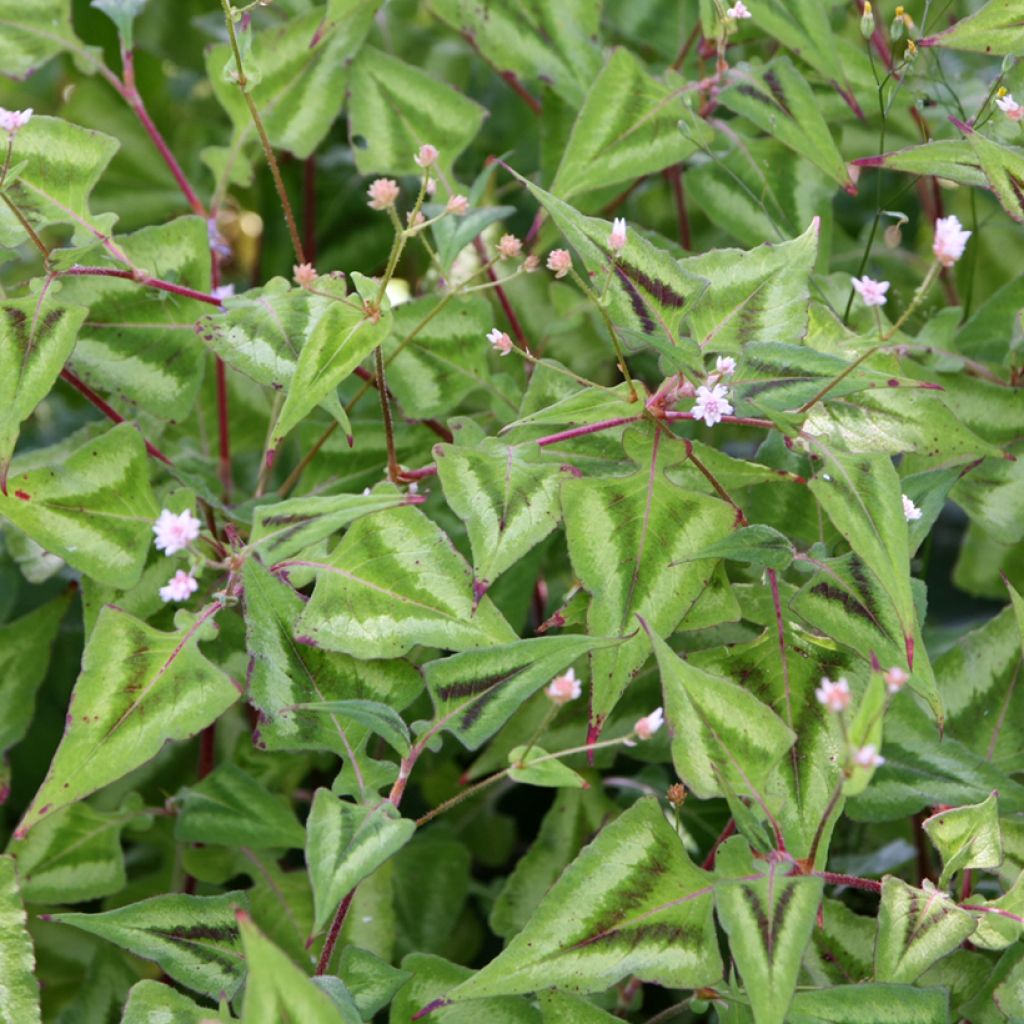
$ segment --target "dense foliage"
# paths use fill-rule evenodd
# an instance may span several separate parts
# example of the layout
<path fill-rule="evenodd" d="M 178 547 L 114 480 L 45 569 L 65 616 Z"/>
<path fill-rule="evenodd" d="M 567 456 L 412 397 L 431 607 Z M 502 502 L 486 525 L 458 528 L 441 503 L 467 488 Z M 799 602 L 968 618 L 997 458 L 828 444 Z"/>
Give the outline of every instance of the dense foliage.
<path fill-rule="evenodd" d="M 1024 0 L 918 0 L 904 7 L 824 0 L 305 0 L 0 0 L 0 392 L 0 1023 L 429 1022 L 508 1024 L 699 1021 L 764 1024 L 997 1024 L 1024 1020 L 1024 680 L 1024 324 L 1024 147 Z"/>

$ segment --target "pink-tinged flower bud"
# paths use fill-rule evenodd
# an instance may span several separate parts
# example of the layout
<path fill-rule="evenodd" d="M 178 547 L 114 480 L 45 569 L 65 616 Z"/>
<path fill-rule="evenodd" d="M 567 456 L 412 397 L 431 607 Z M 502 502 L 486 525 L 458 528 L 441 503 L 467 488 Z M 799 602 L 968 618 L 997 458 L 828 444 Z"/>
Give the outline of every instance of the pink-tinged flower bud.
<path fill-rule="evenodd" d="M 316 271 L 312 264 L 308 263 L 293 265 L 293 277 L 296 284 L 303 288 L 307 288 L 316 282 L 318 276 Z"/>
<path fill-rule="evenodd" d="M 876 746 L 872 744 L 868 744 L 858 749 L 853 756 L 853 761 L 857 766 L 868 769 L 873 769 L 880 766 L 885 763 L 885 758 L 878 753 Z"/>
<path fill-rule="evenodd" d="M 905 684 L 909 681 L 911 675 L 896 666 L 893 666 L 885 672 L 883 678 L 889 693 L 894 694 L 900 691 Z"/>
<path fill-rule="evenodd" d="M 549 253 L 546 263 L 547 269 L 553 272 L 556 279 L 565 278 L 572 268 L 572 258 L 570 252 L 565 249 L 555 249 Z"/>
<path fill-rule="evenodd" d="M 663 708 L 659 707 L 648 715 L 638 720 L 634 727 L 634 732 L 639 740 L 649 740 L 654 734 L 658 732 L 664 723 L 664 717 Z"/>
<path fill-rule="evenodd" d="M 178 570 L 169 582 L 159 589 L 159 595 L 164 602 L 181 602 L 187 600 L 198 588 L 198 581 L 190 574 L 182 570 Z"/>
<path fill-rule="evenodd" d="M 199 537 L 201 522 L 187 509 L 176 515 L 165 507 L 152 528 L 155 535 L 155 547 L 168 555 L 172 555 L 184 549 Z"/>
<path fill-rule="evenodd" d="M 665 379 L 654 394 L 647 400 L 646 407 L 654 410 L 671 408 L 684 398 L 692 398 L 695 394 L 695 389 L 692 383 L 687 380 L 684 373 L 678 372 Z"/>
<path fill-rule="evenodd" d="M 409 210 L 406 217 L 407 225 L 412 228 L 416 228 L 424 224 L 426 220 L 425 216 L 421 210 Z"/>
<path fill-rule="evenodd" d="M 1011 93 L 1004 94 L 1001 89 L 1001 93 L 996 100 L 996 105 L 1011 121 L 1020 122 L 1024 116 L 1024 108 L 1015 101 Z"/>
<path fill-rule="evenodd" d="M 921 519 L 923 514 L 922 510 L 906 495 L 901 495 L 903 510 L 905 518 L 908 522 L 916 521 Z"/>
<path fill-rule="evenodd" d="M 522 243 L 516 236 L 509 234 L 504 234 L 499 241 L 497 248 L 498 253 L 501 259 L 505 260 L 514 259 L 520 255 L 522 248 Z"/>
<path fill-rule="evenodd" d="M 429 144 L 423 144 L 419 149 L 414 158 L 415 163 L 420 167 L 425 169 L 435 164 L 439 155 L 437 148 Z"/>
<path fill-rule="evenodd" d="M 222 303 L 227 299 L 235 296 L 235 286 L 231 283 L 214 288 L 212 292 L 213 297 Z"/>
<path fill-rule="evenodd" d="M 369 201 L 368 206 L 375 210 L 382 211 L 394 206 L 400 194 L 400 188 L 394 180 L 386 178 L 378 178 L 371 183 L 367 190 Z"/>
<path fill-rule="evenodd" d="M 535 254 L 532 253 L 527 255 L 523 264 L 523 268 L 526 273 L 533 273 L 539 268 L 540 264 L 539 257 Z"/>
<path fill-rule="evenodd" d="M 430 178 L 426 181 L 425 192 L 428 197 L 432 197 L 435 195 L 437 188 L 437 182 L 435 178 Z"/>
<path fill-rule="evenodd" d="M 581 683 L 576 677 L 574 671 L 571 667 L 565 674 L 555 677 L 545 689 L 546 696 L 556 705 L 563 705 L 582 696 Z"/>
<path fill-rule="evenodd" d="M 890 281 L 876 281 L 865 275 L 859 279 L 852 277 L 851 282 L 854 289 L 868 307 L 880 307 L 886 304 L 887 300 L 886 294 L 890 287 Z"/>
<path fill-rule="evenodd" d="M 717 356 L 715 370 L 709 373 L 707 381 L 707 386 L 712 387 L 721 381 L 723 377 L 731 376 L 735 373 L 737 364 L 734 358 L 729 356 Z"/>
<path fill-rule="evenodd" d="M 447 212 L 457 216 L 464 216 L 468 213 L 470 206 L 468 198 L 463 195 L 454 195 L 448 201 L 446 208 Z"/>
<path fill-rule="evenodd" d="M 933 247 L 933 253 L 941 265 L 945 267 L 951 267 L 962 257 L 968 240 L 973 232 L 964 229 L 955 214 L 936 220 Z"/>
<path fill-rule="evenodd" d="M 612 230 L 608 240 L 609 247 L 615 251 L 620 251 L 625 248 L 627 241 L 627 225 L 624 218 L 614 218 Z"/>
<path fill-rule="evenodd" d="M 752 14 L 743 2 L 743 0 L 738 0 L 735 4 L 726 10 L 726 15 L 729 19 L 736 20 L 743 20 L 752 18 Z"/>
<path fill-rule="evenodd" d="M 732 414 L 734 410 L 728 399 L 728 390 L 724 385 L 716 384 L 711 388 L 701 385 L 696 392 L 696 401 L 692 411 L 694 420 L 703 419 L 706 425 L 710 427 L 721 421 L 723 416 Z"/>
<path fill-rule="evenodd" d="M 18 129 L 26 125 L 31 119 L 33 112 L 32 107 L 21 111 L 9 110 L 0 106 L 0 129 L 5 131 L 12 135 L 16 133 Z"/>
<path fill-rule="evenodd" d="M 841 678 L 834 682 L 824 676 L 819 687 L 815 691 L 816 699 L 832 713 L 839 713 L 843 711 L 849 706 L 851 699 L 851 693 L 846 678 Z"/>
<path fill-rule="evenodd" d="M 494 328 L 487 334 L 487 338 L 494 349 L 502 356 L 506 356 L 510 354 L 513 348 L 513 342 L 507 333 Z"/>

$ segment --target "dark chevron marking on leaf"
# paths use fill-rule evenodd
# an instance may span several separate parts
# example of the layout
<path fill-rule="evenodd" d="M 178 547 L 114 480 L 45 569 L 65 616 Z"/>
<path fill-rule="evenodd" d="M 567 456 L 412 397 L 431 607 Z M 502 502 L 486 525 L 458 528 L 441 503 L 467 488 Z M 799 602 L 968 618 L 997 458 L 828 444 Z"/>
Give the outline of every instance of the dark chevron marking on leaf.
<path fill-rule="evenodd" d="M 793 115 L 789 107 L 785 91 L 774 70 L 769 69 L 763 73 L 763 79 L 769 87 L 776 102 L 789 117 L 793 119 Z"/>
<path fill-rule="evenodd" d="M 621 267 L 616 264 L 615 271 L 628 295 L 634 311 L 641 323 L 644 333 L 649 334 L 655 333 L 656 325 L 654 321 L 650 316 L 645 302 L 637 289 Z"/>
<path fill-rule="evenodd" d="M 442 687 L 437 690 L 437 696 L 444 701 L 473 696 L 486 692 L 522 674 L 530 666 L 524 666 L 519 670 L 479 680 L 457 683 Z"/>
<path fill-rule="evenodd" d="M 744 83 L 735 87 L 737 92 L 747 97 L 758 101 L 774 110 L 779 110 L 791 120 L 792 116 L 786 107 L 780 105 L 774 98 L 769 96 L 749 83 Z"/>

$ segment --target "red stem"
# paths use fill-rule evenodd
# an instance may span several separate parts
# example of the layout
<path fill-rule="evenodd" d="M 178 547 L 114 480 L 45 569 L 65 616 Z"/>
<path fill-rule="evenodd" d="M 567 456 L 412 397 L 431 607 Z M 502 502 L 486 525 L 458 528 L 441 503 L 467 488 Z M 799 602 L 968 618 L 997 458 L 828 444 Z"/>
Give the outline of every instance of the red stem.
<path fill-rule="evenodd" d="M 304 235 L 303 244 L 306 257 L 309 262 L 315 265 L 317 252 L 316 247 L 316 158 L 314 154 L 304 161 L 303 223 Z"/>
<path fill-rule="evenodd" d="M 68 269 L 59 272 L 57 276 L 96 276 L 111 277 L 134 281 L 143 286 L 153 288 L 214 306 L 221 307 L 221 301 L 216 296 L 157 278 L 136 274 L 131 271 L 105 267 L 75 265 Z"/>
<path fill-rule="evenodd" d="M 716 840 L 702 865 L 703 870 L 712 870 L 714 866 L 716 857 L 718 850 L 723 843 L 737 831 L 737 825 L 734 818 L 731 817 Z"/>
<path fill-rule="evenodd" d="M 216 358 L 216 383 L 219 439 L 219 471 L 225 503 L 230 502 L 233 482 L 231 460 L 229 412 L 226 365 L 221 358 Z"/>
<path fill-rule="evenodd" d="M 770 429 L 776 425 L 770 420 L 761 418 L 733 416 L 729 415 L 721 417 L 721 422 Z M 668 420 L 694 420 L 700 417 L 695 417 L 692 411 L 665 411 L 664 418 Z"/>
<path fill-rule="evenodd" d="M 544 447 L 564 441 L 614 428 L 623 425 L 641 421 L 642 415 L 616 418 L 574 428 L 538 439 L 537 443 L 539 447 Z"/>
<path fill-rule="evenodd" d="M 506 293 L 492 267 L 487 267 L 487 275 L 490 281 L 495 284 L 495 291 L 518 344 L 522 350 L 529 352 L 530 350 L 524 331 L 516 314 L 510 303 Z M 487 253 L 482 239 L 478 237 L 474 241 L 474 246 L 481 260 L 487 262 Z"/>
<path fill-rule="evenodd" d="M 535 115 L 540 116 L 542 112 L 542 105 L 540 101 L 530 93 L 522 84 L 516 75 L 510 71 L 502 71 L 499 75 L 529 107 Z"/>
<path fill-rule="evenodd" d="M 881 893 L 882 887 L 880 882 L 855 876 L 823 871 L 811 871 L 811 876 L 823 878 L 828 884 L 841 885 L 876 893 Z"/>
<path fill-rule="evenodd" d="M 344 897 L 336 912 L 330 930 L 323 946 L 316 970 L 316 975 L 321 976 L 327 973 L 337 941 L 355 893 L 355 888 Z"/>

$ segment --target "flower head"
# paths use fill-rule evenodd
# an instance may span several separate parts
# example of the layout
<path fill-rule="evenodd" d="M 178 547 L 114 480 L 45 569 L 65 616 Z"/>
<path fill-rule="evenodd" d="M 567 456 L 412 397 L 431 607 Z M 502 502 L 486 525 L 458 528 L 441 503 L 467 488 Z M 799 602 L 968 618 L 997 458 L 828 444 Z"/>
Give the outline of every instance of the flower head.
<path fill-rule="evenodd" d="M 523 268 L 526 273 L 533 273 L 538 269 L 540 264 L 539 257 L 533 253 L 529 253 L 526 257 L 523 263 Z"/>
<path fill-rule="evenodd" d="M 735 20 L 742 20 L 752 18 L 752 14 L 743 2 L 743 0 L 737 0 L 734 6 L 727 9 L 726 14 L 728 18 Z"/>
<path fill-rule="evenodd" d="M 487 338 L 495 351 L 499 352 L 501 356 L 506 356 L 511 353 L 513 346 L 513 342 L 507 333 L 494 328 L 487 334 Z"/>
<path fill-rule="evenodd" d="M 414 161 L 420 168 L 427 168 L 436 163 L 439 155 L 437 148 L 429 144 L 422 144 L 414 157 Z"/>
<path fill-rule="evenodd" d="M 615 251 L 620 251 L 625 248 L 627 241 L 627 226 L 625 218 L 614 218 L 613 225 L 608 241 L 608 246 Z"/>
<path fill-rule="evenodd" d="M 885 758 L 878 753 L 876 746 L 872 744 L 868 744 L 856 750 L 853 756 L 853 761 L 857 766 L 868 769 L 873 769 L 885 763 Z"/>
<path fill-rule="evenodd" d="M 703 419 L 707 426 L 712 426 L 721 421 L 723 416 L 733 413 L 733 407 L 728 400 L 728 390 L 724 385 L 715 384 L 710 388 L 704 385 L 698 387 L 696 393 L 696 401 L 692 411 L 694 419 Z"/>
<path fill-rule="evenodd" d="M 460 194 L 451 196 L 448 201 L 446 207 L 447 212 L 457 216 L 464 216 L 468 213 L 470 206 L 468 198 Z"/>
<path fill-rule="evenodd" d="M 634 732 L 638 739 L 643 740 L 648 740 L 661 728 L 664 722 L 663 707 L 659 707 L 648 715 L 640 719 L 635 723 Z"/>
<path fill-rule="evenodd" d="M 909 522 L 918 520 L 922 518 L 923 512 L 909 497 L 904 494 L 901 497 L 905 519 Z"/>
<path fill-rule="evenodd" d="M 936 221 L 933 248 L 933 253 L 940 264 L 945 267 L 952 267 L 962 256 L 972 232 L 963 230 L 961 223 L 955 215 L 951 215 Z"/>
<path fill-rule="evenodd" d="M 159 595 L 164 602 L 179 602 L 187 600 L 198 588 L 198 581 L 191 575 L 183 570 L 178 570 L 169 582 L 159 590 Z"/>
<path fill-rule="evenodd" d="M 496 249 L 501 259 L 506 260 L 514 259 L 519 256 L 522 250 L 522 243 L 516 236 L 509 234 L 505 234 L 501 238 Z"/>
<path fill-rule="evenodd" d="M 307 288 L 316 282 L 318 276 L 316 271 L 312 264 L 307 263 L 297 264 L 293 266 L 293 277 L 296 284 L 301 287 Z"/>
<path fill-rule="evenodd" d="M 551 701 L 557 705 L 562 705 L 581 697 L 581 684 L 575 675 L 574 671 L 571 667 L 566 673 L 555 677 L 545 689 L 545 693 Z"/>
<path fill-rule="evenodd" d="M 908 673 L 896 666 L 893 666 L 886 671 L 883 676 L 887 689 L 890 694 L 894 694 L 900 690 L 909 681 L 910 677 Z"/>
<path fill-rule="evenodd" d="M 735 373 L 737 364 L 734 358 L 729 356 L 718 356 L 716 359 L 716 371 L 723 376 L 730 376 Z"/>
<path fill-rule="evenodd" d="M 400 188 L 394 180 L 386 178 L 378 178 L 371 183 L 367 190 L 369 198 L 368 206 L 375 210 L 382 211 L 394 206 L 400 194 Z"/>
<path fill-rule="evenodd" d="M 555 249 L 549 253 L 546 263 L 547 269 L 553 272 L 556 279 L 565 278 L 572 268 L 572 258 L 570 252 L 565 249 Z"/>
<path fill-rule="evenodd" d="M 9 110 L 0 106 L 0 130 L 4 130 L 13 135 L 19 129 L 28 123 L 32 116 L 33 112 L 32 107 L 21 111 Z"/>
<path fill-rule="evenodd" d="M 176 515 L 165 507 L 153 526 L 156 548 L 165 552 L 166 555 L 172 555 L 185 548 L 199 537 L 201 522 L 187 509 Z"/>
<path fill-rule="evenodd" d="M 417 228 L 426 222 L 426 218 L 422 210 L 409 210 L 406 215 L 407 225 L 411 228 Z"/>
<path fill-rule="evenodd" d="M 887 300 L 886 294 L 890 287 L 890 281 L 876 281 L 865 275 L 860 278 L 852 278 L 852 285 L 867 307 L 879 307 L 885 305 Z"/>
<path fill-rule="evenodd" d="M 996 98 L 996 105 L 1011 121 L 1018 122 L 1024 118 L 1024 107 L 1017 103 L 1011 93 L 1005 93 Z"/>
<path fill-rule="evenodd" d="M 688 381 L 684 373 L 679 372 L 666 378 L 646 403 L 647 407 L 653 409 L 659 408 L 664 409 L 674 406 L 682 399 L 688 397 L 692 398 L 695 394 L 695 389 L 692 383 Z"/>
<path fill-rule="evenodd" d="M 850 705 L 851 694 L 847 680 L 841 677 L 834 682 L 823 676 L 820 687 L 815 689 L 815 695 L 818 701 L 833 713 L 840 713 Z"/>

